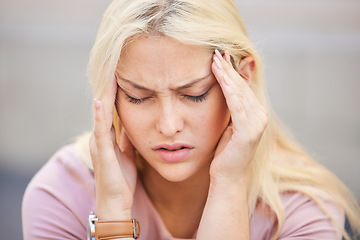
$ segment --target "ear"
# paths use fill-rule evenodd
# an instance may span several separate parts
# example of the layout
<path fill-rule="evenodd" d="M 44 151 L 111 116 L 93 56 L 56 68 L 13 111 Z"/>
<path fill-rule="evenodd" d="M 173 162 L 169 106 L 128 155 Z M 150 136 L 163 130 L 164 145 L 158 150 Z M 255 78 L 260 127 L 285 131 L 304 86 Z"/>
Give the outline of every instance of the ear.
<path fill-rule="evenodd" d="M 251 85 L 253 78 L 255 70 L 255 61 L 253 57 L 251 56 L 247 56 L 240 61 L 237 72 L 238 72 L 243 79 L 250 85 Z"/>

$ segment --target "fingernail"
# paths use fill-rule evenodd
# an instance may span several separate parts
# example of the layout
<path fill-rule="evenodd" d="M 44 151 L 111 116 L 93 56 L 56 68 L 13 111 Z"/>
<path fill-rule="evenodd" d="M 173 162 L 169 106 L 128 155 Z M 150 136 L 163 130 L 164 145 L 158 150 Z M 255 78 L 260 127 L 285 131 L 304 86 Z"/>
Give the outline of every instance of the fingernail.
<path fill-rule="evenodd" d="M 230 64 L 231 63 L 231 59 L 229 54 L 226 50 L 225 55 L 225 61 L 229 63 Z"/>
<path fill-rule="evenodd" d="M 99 110 L 100 108 L 100 101 L 95 98 L 93 100 L 93 105 L 94 103 L 95 110 Z"/>
<path fill-rule="evenodd" d="M 217 48 L 216 50 L 215 48 L 215 52 L 216 56 L 220 59 L 223 58 L 223 57 Z"/>
<path fill-rule="evenodd" d="M 218 57 L 215 55 L 214 58 L 215 63 L 218 69 L 222 70 L 223 68 L 221 63 Z"/>

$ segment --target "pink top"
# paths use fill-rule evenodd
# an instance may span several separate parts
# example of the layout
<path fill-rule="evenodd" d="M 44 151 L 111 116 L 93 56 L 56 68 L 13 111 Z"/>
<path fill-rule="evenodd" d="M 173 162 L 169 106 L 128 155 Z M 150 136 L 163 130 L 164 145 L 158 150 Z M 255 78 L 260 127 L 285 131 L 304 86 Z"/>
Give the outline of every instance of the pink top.
<path fill-rule="evenodd" d="M 86 239 L 88 214 L 95 209 L 95 187 L 93 174 L 82 162 L 73 145 L 69 145 L 58 151 L 43 167 L 34 177 L 28 186 L 24 196 L 22 210 L 24 240 L 41 239 Z M 299 239 L 324 240 L 341 239 L 341 234 L 336 230 L 326 214 L 321 211 L 314 202 L 307 197 L 299 193 L 289 193 L 280 195 L 285 209 L 285 222 L 278 239 Z M 141 229 L 140 240 L 175 240 L 168 231 L 160 216 L 149 199 L 140 181 L 137 182 L 132 212 L 134 218 L 139 220 Z M 250 235 L 252 240 L 261 240 L 270 239 L 276 228 L 273 217 L 259 205 L 256 209 L 250 223 Z M 344 224 L 344 214 L 342 210 L 329 202 L 324 202 L 340 224 Z"/>

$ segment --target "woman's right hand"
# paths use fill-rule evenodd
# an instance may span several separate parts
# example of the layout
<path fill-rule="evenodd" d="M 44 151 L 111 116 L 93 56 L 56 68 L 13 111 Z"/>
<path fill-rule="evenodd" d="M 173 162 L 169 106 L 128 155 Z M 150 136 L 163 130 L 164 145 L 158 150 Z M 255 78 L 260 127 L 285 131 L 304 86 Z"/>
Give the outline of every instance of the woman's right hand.
<path fill-rule="evenodd" d="M 120 148 L 116 142 L 115 133 L 113 123 L 113 112 L 117 90 L 117 86 L 115 78 L 106 84 L 105 93 L 100 100 L 94 99 L 94 129 L 90 141 L 90 151 L 94 172 L 96 191 L 96 211 L 97 217 L 101 220 L 127 220 L 131 219 L 131 211 L 137 176 L 134 148 L 127 136 L 125 130 L 122 129 L 119 141 Z"/>

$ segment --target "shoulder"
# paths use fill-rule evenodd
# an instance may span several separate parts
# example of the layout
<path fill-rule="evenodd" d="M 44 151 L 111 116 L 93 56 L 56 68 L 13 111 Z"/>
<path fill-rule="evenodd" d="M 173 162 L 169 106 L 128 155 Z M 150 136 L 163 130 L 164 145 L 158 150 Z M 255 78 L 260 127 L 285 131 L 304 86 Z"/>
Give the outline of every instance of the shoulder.
<path fill-rule="evenodd" d="M 295 192 L 280 193 L 280 199 L 283 206 L 284 214 L 284 223 L 277 238 L 282 240 L 297 239 L 310 239 L 315 240 L 328 239 L 330 240 L 341 239 L 341 233 L 329 216 L 316 202 L 309 197 L 301 193 Z M 251 220 L 251 239 L 269 239 L 275 234 L 277 227 L 277 223 L 275 215 L 268 206 L 259 201 Z M 330 201 L 319 199 L 321 205 L 333 216 L 334 220 L 338 222 L 342 228 L 344 225 L 344 211 L 335 204 Z"/>
<path fill-rule="evenodd" d="M 284 207 L 285 215 L 284 224 L 280 234 L 280 239 L 304 239 L 308 238 L 315 239 L 341 239 L 341 234 L 335 222 L 339 223 L 342 228 L 345 222 L 344 210 L 331 201 L 319 198 L 318 203 L 309 197 L 301 193 L 295 192 L 281 193 L 281 199 Z M 332 221 L 331 217 L 335 220 L 336 221 Z"/>
<path fill-rule="evenodd" d="M 28 186 L 27 190 L 40 189 L 44 191 L 51 192 L 55 197 L 63 193 L 75 193 L 75 190 L 80 190 L 85 191 L 90 194 L 94 192 L 94 181 L 92 172 L 84 165 L 74 145 L 67 145 L 58 150 L 42 168 L 38 172 L 33 178 Z M 75 197 L 72 196 L 61 196 L 61 198 L 69 197 L 69 201 Z"/>
<path fill-rule="evenodd" d="M 71 239 L 82 238 L 86 230 L 86 220 L 90 210 L 94 207 L 95 199 L 95 193 L 94 180 L 91 172 L 82 162 L 74 146 L 75 145 L 68 145 L 57 151 L 32 179 L 27 188 L 24 195 L 22 208 L 23 226 L 24 235 L 25 239 L 51 238 L 56 239 L 66 238 Z"/>

